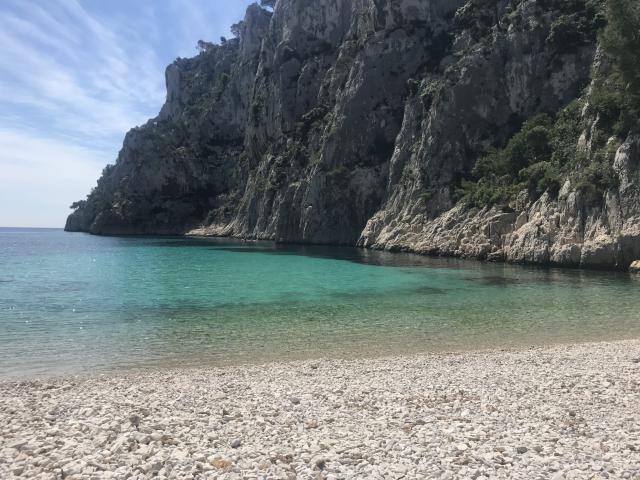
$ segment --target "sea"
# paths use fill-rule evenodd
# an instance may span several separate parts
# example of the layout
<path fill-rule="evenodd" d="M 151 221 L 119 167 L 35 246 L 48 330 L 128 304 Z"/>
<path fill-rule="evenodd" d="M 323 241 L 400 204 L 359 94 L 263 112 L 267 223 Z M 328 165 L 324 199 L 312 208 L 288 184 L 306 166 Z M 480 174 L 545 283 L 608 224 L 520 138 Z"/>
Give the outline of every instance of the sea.
<path fill-rule="evenodd" d="M 539 345 L 640 338 L 640 280 L 626 273 L 495 264 L 339 247 L 294 245 L 209 238 L 159 237 L 101 237 L 52 229 L 1 229 L 0 234 L 0 379 L 106 374 L 134 370 L 203 367 L 328 358 L 355 359 L 376 356 L 526 347 Z"/>

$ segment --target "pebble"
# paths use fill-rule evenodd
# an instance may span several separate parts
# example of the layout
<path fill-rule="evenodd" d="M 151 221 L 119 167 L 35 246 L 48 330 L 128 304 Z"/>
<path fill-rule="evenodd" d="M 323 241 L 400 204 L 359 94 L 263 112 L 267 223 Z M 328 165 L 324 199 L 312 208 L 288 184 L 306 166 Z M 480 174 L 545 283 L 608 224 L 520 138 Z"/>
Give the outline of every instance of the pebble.
<path fill-rule="evenodd" d="M 0 381 L 0 478 L 51 479 L 224 479 L 364 478 L 449 479 L 532 479 L 575 480 L 585 478 L 640 478 L 640 411 L 637 407 L 640 393 L 640 369 L 632 360 L 640 357 L 640 340 L 513 350 L 422 355 L 369 359 L 333 359 L 205 369 L 147 371 L 73 379 L 52 379 L 23 382 Z"/>

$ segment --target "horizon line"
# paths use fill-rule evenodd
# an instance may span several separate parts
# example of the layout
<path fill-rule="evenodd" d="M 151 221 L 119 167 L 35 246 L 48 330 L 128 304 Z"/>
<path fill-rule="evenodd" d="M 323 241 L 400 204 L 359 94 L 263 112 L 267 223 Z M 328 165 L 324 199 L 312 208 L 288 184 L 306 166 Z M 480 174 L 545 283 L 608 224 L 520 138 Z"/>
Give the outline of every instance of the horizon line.
<path fill-rule="evenodd" d="M 64 227 L 49 227 L 33 226 L 27 227 L 29 226 L 0 226 L 0 229 L 32 229 L 53 230 L 64 230 Z"/>

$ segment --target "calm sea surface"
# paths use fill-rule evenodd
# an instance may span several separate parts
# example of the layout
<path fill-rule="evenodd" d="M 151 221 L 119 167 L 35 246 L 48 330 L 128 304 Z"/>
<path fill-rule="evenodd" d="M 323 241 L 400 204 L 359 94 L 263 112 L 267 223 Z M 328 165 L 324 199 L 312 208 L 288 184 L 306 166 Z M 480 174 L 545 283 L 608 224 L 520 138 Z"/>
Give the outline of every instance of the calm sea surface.
<path fill-rule="evenodd" d="M 287 246 L 210 239 L 97 237 L 52 230 L 0 229 L 0 378 L 105 372 L 121 369 L 246 363 L 328 356 L 343 357 L 529 345 L 547 343 L 640 337 L 640 282 L 625 274 L 506 266 L 365 251 L 348 248 Z"/>

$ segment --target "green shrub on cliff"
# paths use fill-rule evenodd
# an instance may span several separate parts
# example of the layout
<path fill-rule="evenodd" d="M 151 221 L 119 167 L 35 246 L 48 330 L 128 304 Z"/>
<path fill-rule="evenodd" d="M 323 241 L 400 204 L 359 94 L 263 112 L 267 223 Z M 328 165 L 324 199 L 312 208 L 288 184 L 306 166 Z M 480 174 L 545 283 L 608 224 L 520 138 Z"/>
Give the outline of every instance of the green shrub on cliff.
<path fill-rule="evenodd" d="M 618 178 L 612 166 L 612 155 L 602 152 L 598 152 L 593 159 L 580 174 L 577 178 L 576 190 L 582 193 L 590 204 L 595 204 L 601 199 L 604 192 L 609 189 L 617 186 L 618 182 Z"/>
<path fill-rule="evenodd" d="M 553 196 L 556 196 L 561 186 L 561 175 L 557 166 L 550 162 L 546 161 L 542 161 L 531 165 L 523 169 L 519 173 L 519 177 L 526 185 L 529 191 L 537 197 L 547 192 Z"/>
<path fill-rule="evenodd" d="M 601 41 L 604 48 L 614 61 L 614 69 L 619 75 L 623 89 L 633 103 L 634 108 L 640 108 L 640 63 L 639 59 L 640 49 L 640 2 L 636 0 L 607 0 L 607 26 L 602 35 Z"/>
<path fill-rule="evenodd" d="M 456 191 L 454 196 L 469 207 L 481 208 L 490 205 L 508 203 L 522 188 L 521 184 L 516 184 L 505 181 L 497 182 L 493 179 L 487 178 L 483 178 L 476 182 L 463 180 L 460 187 Z"/>
<path fill-rule="evenodd" d="M 478 207 L 502 202 L 507 203 L 520 191 L 527 188 L 533 193 L 539 195 L 548 190 L 554 195 L 559 190 L 560 178 L 557 167 L 550 163 L 553 152 L 552 142 L 553 136 L 553 121 L 548 115 L 542 114 L 534 117 L 524 123 L 520 131 L 513 135 L 504 148 L 492 151 L 478 160 L 472 171 L 472 181 L 463 182 L 458 194 L 465 203 Z"/>
<path fill-rule="evenodd" d="M 600 0 L 540 0 L 541 5 L 547 9 L 551 8 L 560 13 L 551 26 L 549 34 L 546 40 L 548 45 L 560 53 L 566 53 L 595 41 L 598 31 L 602 29 L 606 23 L 604 9 L 604 2 Z"/>
<path fill-rule="evenodd" d="M 549 4 L 563 13 L 553 23 L 547 41 L 555 45 L 559 52 L 580 46 L 606 24 L 600 36 L 601 43 L 612 62 L 612 72 L 595 77 L 586 100 L 588 107 L 585 119 L 582 113 L 584 101 L 576 100 L 559 112 L 553 120 L 546 115 L 539 115 L 527 121 L 502 149 L 492 151 L 478 160 L 471 173 L 471 178 L 463 182 L 457 192 L 460 199 L 470 205 L 480 207 L 493 204 L 510 202 L 519 191 L 526 189 L 534 198 L 546 192 L 556 196 L 564 178 L 571 178 L 575 188 L 592 204 L 599 202 L 606 191 L 617 186 L 618 178 L 613 168 L 616 146 L 632 131 L 640 128 L 640 3 L 636 0 L 609 0 L 606 5 L 606 23 L 603 16 L 603 3 L 597 0 L 570 0 L 559 3 L 555 0 L 543 0 L 544 5 Z M 577 149 L 577 141 L 584 130 L 589 132 L 590 153 Z"/>
<path fill-rule="evenodd" d="M 577 141 L 586 125 L 582 117 L 582 112 L 584 105 L 584 100 L 578 99 L 572 102 L 558 113 L 553 126 L 551 144 L 553 152 L 551 156 L 552 163 L 561 169 L 566 169 L 567 167 L 576 163 L 576 147 Z"/>
<path fill-rule="evenodd" d="M 590 157 L 576 149 L 578 140 L 586 125 L 581 115 L 582 101 L 574 101 L 558 113 L 555 120 L 546 115 L 539 115 L 524 123 L 520 131 L 511 138 L 503 149 L 493 151 L 478 160 L 472 171 L 471 181 L 464 181 L 458 192 L 458 197 L 470 206 L 480 207 L 512 201 L 520 191 L 527 190 L 531 198 L 537 198 L 546 192 L 553 197 L 558 194 L 564 178 L 571 177 L 577 190 L 581 191 L 592 204 L 601 197 L 605 191 L 616 186 L 617 178 L 612 166 L 617 144 L 608 142 L 608 134 L 595 128 L 591 142 L 594 149 Z"/>
<path fill-rule="evenodd" d="M 472 172 L 473 177 L 477 180 L 491 176 L 517 175 L 520 171 L 534 163 L 549 160 L 552 153 L 551 144 L 551 134 L 552 120 L 547 114 L 541 114 L 524 123 L 520 131 L 514 135 L 503 149 L 493 151 L 484 157 L 478 160 Z"/>
<path fill-rule="evenodd" d="M 611 62 L 613 68 L 605 74 L 600 74 L 594 78 L 593 87 L 588 98 L 590 114 L 598 117 L 598 127 L 606 137 L 613 135 L 623 139 L 630 131 L 639 128 L 640 118 L 640 63 L 638 57 L 640 50 L 640 3 L 634 0 L 610 0 L 607 4 L 607 25 L 601 36 L 601 43 Z"/>

